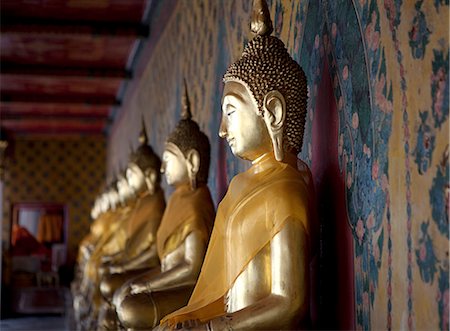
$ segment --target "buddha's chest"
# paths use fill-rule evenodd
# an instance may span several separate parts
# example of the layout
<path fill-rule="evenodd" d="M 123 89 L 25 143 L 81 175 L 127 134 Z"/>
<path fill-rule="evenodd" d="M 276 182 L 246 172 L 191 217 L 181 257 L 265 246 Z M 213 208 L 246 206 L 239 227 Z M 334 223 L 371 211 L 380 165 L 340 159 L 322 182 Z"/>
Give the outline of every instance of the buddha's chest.
<path fill-rule="evenodd" d="M 228 313 L 235 312 L 260 300 L 270 294 L 271 290 L 271 255 L 270 242 L 251 260 L 244 270 L 238 277 L 227 294 L 225 301 Z"/>

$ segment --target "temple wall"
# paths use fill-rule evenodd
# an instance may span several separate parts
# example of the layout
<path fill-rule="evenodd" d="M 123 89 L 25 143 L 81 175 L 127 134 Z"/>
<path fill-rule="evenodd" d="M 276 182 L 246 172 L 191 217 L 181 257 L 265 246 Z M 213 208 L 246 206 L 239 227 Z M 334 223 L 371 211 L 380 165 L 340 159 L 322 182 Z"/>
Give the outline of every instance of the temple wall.
<path fill-rule="evenodd" d="M 351 305 L 345 313 L 347 321 L 335 319 L 335 326 L 353 325 L 359 329 L 409 328 L 414 329 L 448 329 L 449 275 L 448 255 L 449 243 L 448 212 L 449 202 L 448 113 L 449 86 L 448 1 L 361 0 L 357 1 L 305 1 L 269 0 L 276 34 L 283 40 L 292 56 L 301 64 L 307 76 L 310 95 L 306 136 L 300 156 L 310 164 L 316 177 L 316 185 L 320 186 L 328 165 L 333 165 L 331 179 L 336 184 L 320 203 L 323 207 L 340 201 L 339 214 L 333 221 L 321 219 L 324 233 L 329 235 L 332 229 L 340 229 L 332 240 L 339 244 L 341 234 L 349 233 L 350 243 L 342 246 L 335 268 L 346 268 L 353 301 L 335 295 L 335 311 L 341 302 Z M 250 36 L 248 26 L 251 2 L 246 0 L 170 0 L 161 2 L 151 28 L 151 36 L 138 66 L 137 80 L 131 84 L 123 108 L 112 129 L 108 147 L 108 174 L 113 175 L 125 166 L 131 149 L 136 144 L 143 117 L 153 148 L 161 154 L 165 139 L 178 121 L 183 77 L 187 81 L 194 117 L 210 138 L 212 150 L 209 184 L 216 203 L 221 199 L 231 178 L 238 172 L 246 169 L 249 164 L 234 157 L 226 144 L 217 135 L 220 120 L 221 78 L 228 65 L 238 57 Z M 326 121 L 326 107 L 337 121 L 335 135 L 320 132 L 328 126 L 315 122 L 317 118 Z M 318 104 L 319 88 L 323 88 L 323 77 L 330 80 L 328 95 L 332 97 L 329 103 Z M 329 143 L 336 153 L 325 153 L 324 149 Z M 324 249 L 330 249 L 324 236 Z M 351 263 L 343 262 L 350 257 Z"/>
<path fill-rule="evenodd" d="M 88 233 L 91 220 L 90 213 L 95 197 L 104 181 L 106 157 L 106 143 L 104 139 L 94 138 L 71 138 L 63 140 L 45 139 L 17 139 L 10 148 L 12 154 L 8 159 L 4 180 L 3 203 L 3 218 L 2 239 L 5 246 L 9 246 L 10 242 L 11 208 L 13 203 L 26 202 L 48 202 L 66 204 L 69 222 L 68 227 L 68 249 L 69 259 L 74 258 L 77 252 L 79 241 Z"/>

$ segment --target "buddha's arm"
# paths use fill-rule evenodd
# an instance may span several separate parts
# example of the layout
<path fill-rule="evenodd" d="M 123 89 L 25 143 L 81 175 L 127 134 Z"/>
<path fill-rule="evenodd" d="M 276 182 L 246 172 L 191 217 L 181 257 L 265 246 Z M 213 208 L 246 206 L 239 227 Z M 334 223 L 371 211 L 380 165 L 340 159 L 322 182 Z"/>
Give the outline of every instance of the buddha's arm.
<path fill-rule="evenodd" d="M 157 249 L 154 243 L 149 249 L 143 252 L 138 256 L 131 260 L 123 259 L 127 261 L 122 264 L 115 264 L 110 267 L 110 273 L 119 273 L 127 271 L 134 270 L 139 268 L 143 268 L 148 266 L 150 262 L 157 259 Z"/>
<path fill-rule="evenodd" d="M 117 259 L 120 259 L 123 253 L 123 251 L 119 251 L 115 252 L 112 252 L 112 254 L 104 255 L 101 258 L 101 262 L 104 263 L 109 263 Z"/>
<path fill-rule="evenodd" d="M 182 245 L 184 245 L 184 255 L 181 260 L 168 270 L 157 275 L 152 275 L 148 278 L 140 278 L 139 281 L 131 285 L 131 293 L 135 294 L 148 291 L 159 291 L 171 288 L 175 286 L 191 285 L 195 284 L 202 265 L 206 247 L 204 241 L 198 231 L 194 231 L 187 236 Z"/>
<path fill-rule="evenodd" d="M 88 261 L 91 255 L 95 248 L 95 247 L 93 244 L 89 243 L 85 243 L 84 245 L 80 246 L 79 253 L 79 260 L 78 262 L 83 264 L 87 261 Z"/>
<path fill-rule="evenodd" d="M 259 301 L 241 310 L 210 321 L 210 326 L 214 330 L 231 329 L 236 330 L 241 329 L 245 330 L 254 329 L 276 329 L 286 327 L 290 328 L 295 327 L 295 323 L 306 318 L 309 310 L 309 251 L 308 236 L 300 224 L 288 221 L 271 242 L 271 279 L 272 289 L 270 295 Z"/>
<path fill-rule="evenodd" d="M 122 229 L 120 229 L 112 235 L 102 248 L 102 252 L 101 253 L 104 258 L 105 256 L 105 262 L 107 262 L 109 258 L 106 258 L 106 256 L 111 257 L 121 253 L 122 252 L 124 248 L 124 244 L 126 240 L 126 232 Z"/>

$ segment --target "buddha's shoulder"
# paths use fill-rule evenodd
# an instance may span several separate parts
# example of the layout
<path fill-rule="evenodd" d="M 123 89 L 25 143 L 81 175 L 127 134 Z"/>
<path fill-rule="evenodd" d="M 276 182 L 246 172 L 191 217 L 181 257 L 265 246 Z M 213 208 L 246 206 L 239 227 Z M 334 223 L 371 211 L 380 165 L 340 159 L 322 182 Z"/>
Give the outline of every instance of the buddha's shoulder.
<path fill-rule="evenodd" d="M 288 166 L 283 171 L 279 172 L 268 181 L 267 184 L 269 186 L 273 189 L 279 189 L 288 193 L 294 190 L 300 190 L 308 189 L 312 180 L 311 173 L 307 167 L 298 169 Z"/>

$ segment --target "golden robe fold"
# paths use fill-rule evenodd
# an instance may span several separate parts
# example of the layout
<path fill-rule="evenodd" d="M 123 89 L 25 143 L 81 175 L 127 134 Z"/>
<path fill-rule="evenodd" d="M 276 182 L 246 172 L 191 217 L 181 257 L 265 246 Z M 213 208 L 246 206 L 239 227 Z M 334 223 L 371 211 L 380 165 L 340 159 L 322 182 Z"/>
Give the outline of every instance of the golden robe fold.
<path fill-rule="evenodd" d="M 160 224 L 165 208 L 164 192 L 160 189 L 153 194 L 146 193 L 136 202 L 135 209 L 127 224 L 127 232 L 128 234 L 124 250 L 119 256 L 113 259 L 112 263 L 116 262 L 123 263 L 125 258 L 129 260 L 136 258 L 143 252 L 151 247 L 154 243 L 156 239 L 156 234 Z"/>
<path fill-rule="evenodd" d="M 309 236 L 310 230 L 308 220 L 311 216 L 309 190 L 309 185 L 311 178 L 309 170 L 298 171 L 294 166 L 276 161 L 272 154 L 268 154 L 252 166 L 249 170 L 234 177 L 224 198 L 219 205 L 213 230 L 203 266 L 196 286 L 187 306 L 165 317 L 162 321 L 172 326 L 187 320 L 198 320 L 204 322 L 225 314 L 226 310 L 224 297 L 231 288 L 236 279 L 245 269 L 248 264 L 272 239 L 282 228 L 287 221 L 291 221 L 302 227 Z"/>
<path fill-rule="evenodd" d="M 188 183 L 179 187 L 173 192 L 168 203 L 157 234 L 157 249 L 160 260 L 169 253 L 178 248 L 187 236 L 195 230 L 199 232 L 207 244 L 211 232 L 214 215 L 214 209 L 210 193 L 207 186 L 203 185 L 192 191 Z"/>

